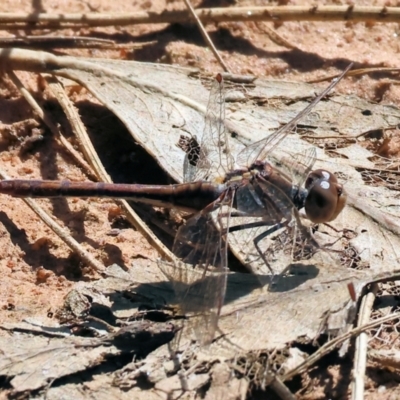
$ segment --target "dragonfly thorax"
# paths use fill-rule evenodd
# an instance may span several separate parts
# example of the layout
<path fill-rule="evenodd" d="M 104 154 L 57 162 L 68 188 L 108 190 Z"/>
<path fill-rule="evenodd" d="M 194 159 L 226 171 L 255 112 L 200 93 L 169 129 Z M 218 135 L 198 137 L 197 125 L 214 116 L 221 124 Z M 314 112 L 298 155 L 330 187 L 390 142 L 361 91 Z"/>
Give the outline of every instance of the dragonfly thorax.
<path fill-rule="evenodd" d="M 309 194 L 308 190 L 293 184 L 292 188 L 291 201 L 292 199 L 293 203 L 298 210 L 304 208 Z"/>
<path fill-rule="evenodd" d="M 289 177 L 282 173 L 268 162 L 260 161 L 255 161 L 248 170 L 252 177 L 251 180 L 255 180 L 267 182 L 270 185 L 274 185 L 276 192 L 277 188 L 281 194 L 280 196 L 286 195 L 287 199 L 289 199 L 298 210 L 304 208 L 310 191 L 292 183 Z M 272 189 L 271 193 L 275 191 Z"/>
<path fill-rule="evenodd" d="M 267 162 L 257 161 L 247 168 L 240 168 L 227 172 L 221 182 L 231 187 L 235 185 L 242 185 L 247 183 L 254 179 L 257 176 L 261 176 L 268 179 L 268 177 L 273 173 L 273 167 Z"/>
<path fill-rule="evenodd" d="M 258 160 L 254 162 L 253 162 L 249 168 L 249 172 L 253 175 L 260 174 L 264 177 L 268 176 L 272 173 L 274 168 L 273 167 L 270 163 L 265 161 Z"/>

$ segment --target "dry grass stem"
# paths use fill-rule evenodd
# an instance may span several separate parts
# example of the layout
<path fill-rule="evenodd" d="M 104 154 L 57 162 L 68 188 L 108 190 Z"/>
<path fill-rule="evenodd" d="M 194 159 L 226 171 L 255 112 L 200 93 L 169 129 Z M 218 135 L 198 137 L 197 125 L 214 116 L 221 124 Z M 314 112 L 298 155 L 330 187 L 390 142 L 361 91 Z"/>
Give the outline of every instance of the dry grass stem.
<path fill-rule="evenodd" d="M 50 215 L 45 212 L 34 200 L 27 198 L 21 199 L 38 215 L 40 219 L 62 239 L 86 264 L 90 266 L 96 271 L 101 273 L 105 271 L 105 266 L 97 260 L 89 253 L 68 233 L 59 225 L 52 219 Z M 10 179 L 4 172 L 0 170 L 0 178 L 4 180 L 5 179 Z"/>
<path fill-rule="evenodd" d="M 383 72 L 381 73 L 396 72 L 400 72 L 400 68 L 384 67 L 372 67 L 370 68 L 365 68 L 355 69 L 348 72 L 347 75 L 348 77 L 355 76 L 359 76 L 368 74 L 372 73 L 376 73 Z M 321 78 L 312 80 L 309 80 L 308 83 L 318 83 L 326 81 L 330 81 L 335 78 L 339 76 L 337 75 L 333 75 L 329 76 L 325 76 Z"/>
<path fill-rule="evenodd" d="M 369 351 L 368 356 L 369 360 L 380 364 L 382 367 L 392 369 L 390 368 L 400 369 L 400 351 L 396 349 L 384 350 L 386 349 L 373 349 Z"/>
<path fill-rule="evenodd" d="M 280 46 L 290 49 L 298 49 L 298 47 L 291 43 L 290 42 L 280 35 L 274 30 L 269 27 L 266 23 L 262 22 L 257 22 L 257 27 L 267 35 L 271 41 Z"/>
<path fill-rule="evenodd" d="M 71 37 L 67 36 L 51 36 L 45 35 L 29 36 L 30 35 L 22 37 L 8 37 L 0 38 L 0 46 L 21 47 L 26 47 L 31 48 L 37 46 L 43 47 L 47 46 L 62 47 L 85 48 L 111 48 L 116 45 L 112 40 L 80 36 L 75 36 Z"/>
<path fill-rule="evenodd" d="M 357 327 L 346 333 L 330 341 L 321 347 L 313 354 L 309 357 L 302 363 L 288 373 L 283 376 L 284 381 L 291 379 L 295 376 L 304 372 L 325 355 L 329 353 L 334 349 L 352 337 L 359 335 L 361 333 L 378 326 L 383 323 L 400 318 L 399 313 L 393 313 L 388 315 L 370 322 L 370 323 Z"/>
<path fill-rule="evenodd" d="M 221 66 L 225 72 L 230 72 L 227 66 L 218 52 L 211 39 L 205 29 L 202 23 L 198 17 L 195 11 L 190 2 L 190 0 L 184 0 L 185 3 L 187 7 L 195 21 L 198 27 L 203 38 L 212 51 L 218 62 Z"/>
<path fill-rule="evenodd" d="M 59 129 L 53 122 L 49 117 L 43 110 L 22 83 L 13 71 L 9 70 L 8 73 L 9 77 L 24 97 L 35 113 L 47 126 L 53 134 L 55 139 L 63 146 L 64 146 L 73 158 L 78 164 L 89 176 L 92 175 L 92 171 L 90 167 L 82 157 L 62 135 Z"/>
<path fill-rule="evenodd" d="M 75 49 L 79 48 L 90 49 L 114 49 L 112 50 L 122 49 L 129 50 L 140 49 L 148 45 L 153 45 L 156 41 L 151 41 L 136 43 L 131 42 L 125 43 L 117 43 L 112 40 L 81 36 L 53 36 L 43 35 L 29 36 L 30 35 L 22 37 L 8 37 L 0 38 L 0 47 L 11 48 L 16 47 L 33 49 L 36 48 L 44 49 L 49 48 L 71 48 Z M 1 28 L 0 29 L 8 29 L 8 26 Z"/>
<path fill-rule="evenodd" d="M 85 128 L 74 106 L 67 96 L 63 87 L 56 77 L 47 76 L 46 79 L 53 94 L 56 98 L 65 113 L 67 118 L 71 125 L 71 130 L 78 139 L 80 145 L 80 149 L 89 163 L 91 167 L 89 167 L 90 171 L 89 177 L 92 179 L 97 180 L 101 179 L 101 175 L 98 170 L 102 164 L 88 136 Z M 110 179 L 104 169 L 102 172 L 108 179 Z"/>
<path fill-rule="evenodd" d="M 287 387 L 278 377 L 274 377 L 271 383 L 270 384 L 271 389 L 273 390 L 280 399 L 285 400 L 295 400 L 296 398 L 290 391 Z"/>
<path fill-rule="evenodd" d="M 213 8 L 195 9 L 196 16 L 204 23 L 213 22 L 246 21 L 268 21 L 272 22 L 295 21 L 341 21 L 364 22 L 368 21 L 387 22 L 400 22 L 400 8 L 396 7 L 374 6 L 315 6 L 283 6 L 249 7 Z M 132 13 L 94 13 L 78 14 L 70 13 L 58 14 L 36 13 L 0 13 L 0 29 L 41 28 L 45 27 L 60 28 L 73 27 L 126 25 L 156 23 L 187 23 L 192 17 L 190 10 L 182 10 L 178 11 L 164 11 L 160 12 L 148 11 L 143 11 Z"/>
<path fill-rule="evenodd" d="M 356 345 L 354 360 L 352 395 L 352 400 L 360 400 L 364 399 L 364 382 L 367 359 L 367 351 L 368 335 L 365 331 L 360 333 L 356 340 L 355 347 Z M 377 283 L 372 285 L 372 290 L 364 296 L 362 300 L 357 323 L 358 326 L 363 326 L 369 322 L 378 287 Z"/>

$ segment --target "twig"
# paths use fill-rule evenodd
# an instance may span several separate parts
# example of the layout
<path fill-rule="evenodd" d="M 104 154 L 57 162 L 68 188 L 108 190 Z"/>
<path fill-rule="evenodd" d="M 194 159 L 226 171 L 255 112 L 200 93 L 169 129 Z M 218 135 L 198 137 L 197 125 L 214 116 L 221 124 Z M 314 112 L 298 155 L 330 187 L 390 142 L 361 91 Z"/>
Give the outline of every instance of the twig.
<path fill-rule="evenodd" d="M 98 261 L 89 253 L 68 233 L 59 225 L 32 199 L 25 198 L 21 200 L 23 200 L 39 217 L 47 226 L 51 229 L 73 250 L 85 263 L 89 265 L 95 270 L 101 273 L 105 271 L 105 266 Z M 10 179 L 4 172 L 0 170 L 0 179 Z"/>
<path fill-rule="evenodd" d="M 400 319 L 400 313 L 393 313 L 388 315 L 370 322 L 370 323 L 357 327 L 346 333 L 330 341 L 321 347 L 313 354 L 309 357 L 302 363 L 295 368 L 284 375 L 281 380 L 285 381 L 291 379 L 295 376 L 306 371 L 310 367 L 316 362 L 335 348 L 350 338 L 375 327 L 383 323 L 396 319 Z"/>
<path fill-rule="evenodd" d="M 13 71 L 9 69 L 8 73 L 9 77 L 21 93 L 25 99 L 32 108 L 35 113 L 47 126 L 53 134 L 55 139 L 64 146 L 79 165 L 80 167 L 84 169 L 89 176 L 93 177 L 92 170 L 86 162 L 81 156 L 72 146 L 61 134 L 59 129 L 42 109 L 33 97 L 25 87 Z"/>
<path fill-rule="evenodd" d="M 185 3 L 192 17 L 195 21 L 198 27 L 203 38 L 207 44 L 210 48 L 217 60 L 222 67 L 225 72 L 230 72 L 227 66 L 218 52 L 211 39 L 205 29 L 201 21 L 200 20 L 191 4 L 190 0 L 184 0 Z"/>
<path fill-rule="evenodd" d="M 359 76 L 371 73 L 375 73 L 379 72 L 383 73 L 394 72 L 400 72 L 400 68 L 388 67 L 374 67 L 370 68 L 365 68 L 357 69 L 349 71 L 347 75 L 348 77 L 355 76 Z M 325 76 L 321 78 L 315 79 L 308 81 L 308 83 L 318 83 L 326 81 L 330 81 L 338 76 L 336 75 L 332 75 L 334 76 Z"/>
<path fill-rule="evenodd" d="M 372 6 L 269 6 L 263 7 L 205 8 L 195 10 L 196 15 L 203 23 L 212 22 L 247 21 L 268 21 L 272 22 L 295 21 L 342 21 L 363 22 L 367 21 L 390 22 L 400 22 L 400 7 Z M 0 13 L 0 29 L 18 29 L 22 27 L 37 28 L 49 27 L 58 28 L 76 28 L 88 26 L 104 26 L 158 23 L 187 23 L 192 18 L 189 10 L 169 11 L 164 10 L 159 12 L 149 11 L 144 11 L 132 13 L 91 13 L 79 14 L 67 13 L 61 14 L 37 13 Z"/>
<path fill-rule="evenodd" d="M 357 337 L 355 345 L 356 346 L 354 360 L 353 381 L 352 400 L 364 400 L 364 379 L 366 367 L 367 353 L 367 346 L 368 336 L 366 332 L 363 332 Z M 377 284 L 372 284 L 372 290 L 363 297 L 361 304 L 357 325 L 359 326 L 363 326 L 369 321 L 378 288 Z"/>
<path fill-rule="evenodd" d="M 281 400 L 295 400 L 296 398 L 278 376 L 274 376 L 269 386 L 271 387 L 271 388 Z"/>
<path fill-rule="evenodd" d="M 400 369 L 400 353 L 398 349 L 394 348 L 389 350 L 381 349 L 371 349 L 368 355 L 368 359 L 374 362 L 379 363 L 381 367 L 390 369 L 394 368 L 398 370 Z"/>
<path fill-rule="evenodd" d="M 290 49 L 294 49 L 298 50 L 299 48 L 291 43 L 268 26 L 263 22 L 256 22 L 257 27 L 267 35 L 270 39 L 272 41 L 276 44 L 283 47 Z"/>
<path fill-rule="evenodd" d="M 8 37 L 0 38 L 0 45 L 3 46 L 8 45 L 11 47 L 19 47 L 28 46 L 31 48 L 36 45 L 60 47 L 82 47 L 86 48 L 94 46 L 96 48 L 106 46 L 111 46 L 115 45 L 114 41 L 106 39 L 104 39 L 80 36 L 57 36 L 39 35 L 34 36 Z"/>
<path fill-rule="evenodd" d="M 71 126 L 71 130 L 78 139 L 81 150 L 91 166 L 90 170 L 91 172 L 90 176 L 95 180 L 99 180 L 101 175 L 97 172 L 93 172 L 92 168 L 97 171 L 99 165 L 102 166 L 101 162 L 90 141 L 87 136 L 85 128 L 80 118 L 73 105 L 66 94 L 63 87 L 59 82 L 56 77 L 46 76 L 45 78 L 53 94 L 56 98 L 61 106 Z M 106 175 L 109 180 L 109 178 L 105 171 L 101 171 Z"/>
<path fill-rule="evenodd" d="M 143 48 L 144 46 L 156 43 L 157 42 L 153 41 L 134 43 L 130 42 L 126 43 L 117 43 L 112 40 L 81 36 L 58 36 L 36 35 L 37 36 L 8 37 L 0 38 L 0 47 L 16 47 L 33 49 L 34 48 L 52 48 L 57 47 L 61 48 L 112 49 L 134 49 Z"/>

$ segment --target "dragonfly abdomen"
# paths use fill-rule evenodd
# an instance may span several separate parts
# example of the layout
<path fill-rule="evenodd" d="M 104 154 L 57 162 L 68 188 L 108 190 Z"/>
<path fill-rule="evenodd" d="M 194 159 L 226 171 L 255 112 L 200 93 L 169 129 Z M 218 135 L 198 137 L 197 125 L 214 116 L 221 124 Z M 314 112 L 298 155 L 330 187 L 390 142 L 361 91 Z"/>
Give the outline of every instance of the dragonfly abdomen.
<path fill-rule="evenodd" d="M 0 182 L 0 193 L 6 194 L 16 197 L 26 197 L 37 198 L 44 197 L 48 198 L 61 197 L 88 197 L 123 198 L 129 200 L 150 204 L 155 206 L 170 207 L 176 207 L 182 210 L 193 211 L 201 210 L 209 204 L 217 199 L 226 188 L 225 185 L 219 185 L 206 182 L 198 182 L 169 185 L 114 184 L 107 183 L 85 182 L 73 182 L 66 180 L 61 181 L 39 180 L 4 180 Z"/>

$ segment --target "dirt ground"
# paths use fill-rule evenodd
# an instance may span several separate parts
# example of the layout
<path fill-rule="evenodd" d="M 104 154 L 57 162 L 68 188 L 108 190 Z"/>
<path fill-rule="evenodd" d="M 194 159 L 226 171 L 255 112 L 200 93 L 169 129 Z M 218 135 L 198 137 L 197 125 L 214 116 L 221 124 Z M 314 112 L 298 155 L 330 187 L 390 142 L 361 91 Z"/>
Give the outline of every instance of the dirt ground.
<path fill-rule="evenodd" d="M 400 67 L 400 25 L 395 23 L 309 22 L 261 23 L 246 22 L 207 24 L 206 29 L 232 73 L 257 75 L 277 79 L 307 82 L 340 73 L 350 62 L 354 62 L 354 68 L 389 67 Z M 21 200 L 0 195 L 0 272 L 1 280 L 0 303 L 0 324 L 54 314 L 76 281 L 95 279 L 97 275 L 78 260 L 61 240 L 55 236 Z M 22 146 L 19 138 L 44 134 L 44 128 L 9 80 L 5 77 L 0 84 L 0 168 L 12 177 L 48 179 L 88 180 L 87 176 L 74 163 L 67 154 L 50 139 Z M 128 224 L 112 200 L 58 199 L 38 201 L 61 225 L 67 227 L 74 237 L 97 259 L 107 265 L 115 263 L 128 268 L 133 260 L 144 261 L 157 258 L 158 254 L 143 237 Z M 130 51 L 102 50 L 58 49 L 58 53 L 80 56 L 122 59 L 195 67 L 211 73 L 221 72 L 221 68 L 210 51 L 205 45 L 197 27 L 192 24 L 149 24 L 144 25 L 56 31 L 50 35 L 89 36 L 115 40 L 120 43 L 133 42 L 151 42 L 138 49 Z M 117 2 L 108 0 L 77 1 L 19 1 L 3 0 L 0 4 L 0 12 L 39 12 L 58 13 L 160 11 L 186 8 L 183 2 L 175 0 Z M 354 93 L 362 98 L 378 103 L 399 106 L 400 90 L 397 72 L 377 72 L 345 80 L 335 89 L 340 94 Z M 322 364 L 300 384 L 309 387 L 298 399 L 321 399 L 327 396 L 325 381 L 331 384 L 330 398 L 347 398 L 352 359 L 335 358 L 326 365 Z M 128 154 L 120 155 L 129 145 L 122 142 L 106 162 L 107 166 L 114 171 L 133 171 L 132 177 L 122 173 L 114 179 L 150 183 L 156 172 L 138 173 L 140 162 L 147 162 L 146 156 L 138 160 L 131 156 L 137 151 L 131 143 Z M 110 131 L 122 125 L 111 113 L 105 113 L 103 108 L 87 108 L 84 102 L 87 92 L 76 93 L 71 88 L 70 97 L 75 100 L 85 123 L 92 130 Z M 398 398 L 400 377 L 394 370 L 380 373 L 375 369 L 369 378 L 366 398 L 385 399 Z M 27 73 L 17 73 L 46 107 L 54 107 L 53 118 L 62 125 L 64 116 L 51 101 L 46 102 L 46 92 L 42 93 L 37 78 Z M 194 2 L 195 7 L 265 5 L 262 1 L 235 1 L 209 2 Z M 265 26 L 272 29 L 299 49 L 295 50 L 285 48 L 273 42 L 266 33 Z M 395 159 L 399 157 L 400 139 L 393 133 L 384 154 Z M 398 6 L 398 1 L 357 1 L 357 5 Z M 22 31 L 10 32 L 1 31 L 0 37 L 21 36 L 42 33 Z M 275 1 L 269 4 L 302 5 L 308 1 Z M 350 4 L 348 1 L 322 1 L 317 4 Z M 108 149 L 109 143 L 97 143 L 100 152 Z"/>

